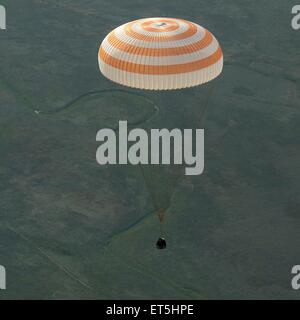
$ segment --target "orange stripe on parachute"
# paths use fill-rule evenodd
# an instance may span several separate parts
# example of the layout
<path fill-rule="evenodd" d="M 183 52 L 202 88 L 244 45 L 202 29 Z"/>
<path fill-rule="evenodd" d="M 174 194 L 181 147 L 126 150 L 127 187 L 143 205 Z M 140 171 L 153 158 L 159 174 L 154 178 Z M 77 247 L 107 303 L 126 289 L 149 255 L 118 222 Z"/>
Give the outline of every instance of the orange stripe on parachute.
<path fill-rule="evenodd" d="M 141 74 L 150 75 L 158 75 L 177 74 L 190 72 L 199 70 L 210 66 L 214 64 L 219 61 L 222 57 L 222 51 L 220 46 L 215 53 L 206 58 L 192 62 L 188 63 L 169 65 L 145 65 L 133 63 L 117 59 L 113 57 L 106 53 L 102 47 L 100 47 L 99 54 L 100 59 L 107 64 L 113 67 L 123 71 Z"/>
<path fill-rule="evenodd" d="M 115 32 L 112 32 L 109 34 L 107 39 L 111 46 L 119 50 L 137 55 L 146 56 L 171 56 L 187 54 L 192 53 L 205 48 L 211 44 L 213 37 L 211 33 L 207 30 L 205 30 L 205 35 L 203 39 L 194 43 L 184 46 L 177 47 L 171 48 L 151 48 L 139 47 L 123 41 L 116 37 Z"/>
<path fill-rule="evenodd" d="M 154 36 L 144 35 L 137 32 L 132 29 L 132 26 L 138 21 L 134 21 L 124 26 L 124 32 L 129 36 L 133 38 L 138 40 L 149 41 L 174 41 L 184 39 L 190 37 L 196 33 L 197 29 L 196 25 L 188 21 L 183 20 L 189 27 L 187 30 L 179 34 L 167 36 Z"/>
<path fill-rule="evenodd" d="M 179 24 L 173 20 L 167 19 L 161 19 L 157 20 L 150 20 L 142 23 L 141 26 L 144 30 L 152 32 L 168 32 L 177 30 L 179 28 Z M 158 23 L 162 23 L 163 22 L 167 23 L 170 25 L 161 29 L 151 27 L 152 24 Z"/>

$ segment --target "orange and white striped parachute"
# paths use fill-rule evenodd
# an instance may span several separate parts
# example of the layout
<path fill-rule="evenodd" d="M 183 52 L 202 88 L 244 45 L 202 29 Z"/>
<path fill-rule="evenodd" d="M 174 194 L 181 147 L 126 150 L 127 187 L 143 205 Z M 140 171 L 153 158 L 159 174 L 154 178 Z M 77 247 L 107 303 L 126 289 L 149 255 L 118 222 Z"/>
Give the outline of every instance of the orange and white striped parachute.
<path fill-rule="evenodd" d="M 207 30 L 199 25 L 185 20 L 172 18 L 148 18 L 138 20 L 124 24 L 115 29 L 106 36 L 100 47 L 98 56 L 100 69 L 104 76 L 115 82 L 126 86 L 143 89 L 160 90 L 179 89 L 199 85 L 207 82 L 215 78 L 221 73 L 223 66 L 223 56 L 221 48 L 215 37 Z"/>

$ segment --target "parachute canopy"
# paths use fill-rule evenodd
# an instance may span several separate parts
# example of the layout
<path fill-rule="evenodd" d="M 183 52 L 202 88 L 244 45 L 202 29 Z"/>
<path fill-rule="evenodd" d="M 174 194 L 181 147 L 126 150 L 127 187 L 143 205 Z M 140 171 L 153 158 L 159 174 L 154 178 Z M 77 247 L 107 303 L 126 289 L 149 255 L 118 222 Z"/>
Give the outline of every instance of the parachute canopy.
<path fill-rule="evenodd" d="M 218 42 L 214 36 L 207 30 L 199 25 L 185 20 L 172 18 L 147 18 L 130 22 L 120 26 L 108 34 L 103 41 L 100 47 L 98 56 L 100 69 L 104 76 L 117 83 L 127 86 L 141 89 L 162 90 L 179 89 L 199 85 L 207 82 L 215 78 L 221 73 L 223 65 L 223 54 Z"/>

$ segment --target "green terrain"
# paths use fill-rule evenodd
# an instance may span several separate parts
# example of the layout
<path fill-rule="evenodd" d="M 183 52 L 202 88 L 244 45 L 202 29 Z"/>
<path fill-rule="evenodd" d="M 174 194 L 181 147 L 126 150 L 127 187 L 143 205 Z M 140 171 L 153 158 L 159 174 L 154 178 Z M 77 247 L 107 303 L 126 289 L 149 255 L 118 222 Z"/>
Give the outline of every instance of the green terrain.
<path fill-rule="evenodd" d="M 299 299 L 299 293 L 291 288 L 291 267 L 300 263 L 300 140 L 300 33 L 291 28 L 291 9 L 295 2 L 288 0 L 226 0 L 147 1 L 129 0 L 0 0 L 7 10 L 7 31 L 0 30 L 0 264 L 7 268 L 7 290 L 0 290 L 0 299 L 289 299 Z M 110 30 L 128 21 L 151 16 L 165 16 L 182 18 L 193 21 L 209 29 L 220 40 L 225 60 L 224 71 L 218 79 L 204 86 L 172 92 L 146 92 L 124 88 L 105 79 L 99 72 L 97 54 L 101 41 Z M 184 176 L 181 167 L 99 166 L 96 161 L 96 133 L 100 128 L 116 127 L 119 120 L 128 120 L 129 125 L 145 128 L 205 128 L 205 170 L 201 176 Z M 153 211 L 160 206 L 167 206 L 165 228 L 168 244 L 167 250 L 156 250 L 155 245 L 159 232 L 159 222 Z"/>

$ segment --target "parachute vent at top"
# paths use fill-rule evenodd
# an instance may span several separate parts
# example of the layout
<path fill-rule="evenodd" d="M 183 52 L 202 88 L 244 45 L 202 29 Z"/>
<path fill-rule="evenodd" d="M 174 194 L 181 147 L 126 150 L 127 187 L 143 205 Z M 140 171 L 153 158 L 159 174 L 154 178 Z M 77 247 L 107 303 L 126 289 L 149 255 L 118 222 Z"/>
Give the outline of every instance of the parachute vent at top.
<path fill-rule="evenodd" d="M 107 35 L 100 46 L 98 58 L 100 69 L 104 76 L 117 83 L 127 86 L 141 89 L 158 90 L 164 90 L 177 89 L 195 86 L 205 83 L 214 79 L 222 72 L 223 64 L 223 56 L 221 48 L 215 37 L 206 29 L 194 23 L 185 20 L 172 18 L 146 18 L 127 23 L 115 29 Z"/>

